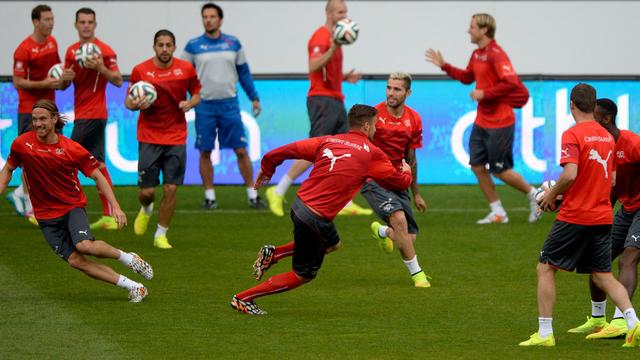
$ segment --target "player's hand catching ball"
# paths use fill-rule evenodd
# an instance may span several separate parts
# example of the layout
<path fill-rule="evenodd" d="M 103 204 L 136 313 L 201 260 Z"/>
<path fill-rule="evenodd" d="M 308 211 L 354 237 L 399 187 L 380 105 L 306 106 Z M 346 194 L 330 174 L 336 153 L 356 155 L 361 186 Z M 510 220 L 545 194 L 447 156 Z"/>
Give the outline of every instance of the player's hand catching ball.
<path fill-rule="evenodd" d="M 404 172 L 411 172 L 411 167 L 403 158 L 402 162 L 402 166 L 401 170 Z"/>

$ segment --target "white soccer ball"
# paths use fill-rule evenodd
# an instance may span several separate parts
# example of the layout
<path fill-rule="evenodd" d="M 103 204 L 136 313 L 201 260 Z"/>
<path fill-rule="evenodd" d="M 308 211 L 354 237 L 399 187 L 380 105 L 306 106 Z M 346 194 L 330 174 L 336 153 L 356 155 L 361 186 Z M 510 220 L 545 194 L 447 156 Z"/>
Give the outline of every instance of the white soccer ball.
<path fill-rule="evenodd" d="M 88 59 L 91 59 L 97 57 L 102 53 L 99 47 L 93 43 L 85 43 L 87 44 L 82 44 L 76 52 L 75 59 L 79 66 L 84 68 L 86 63 Z"/>
<path fill-rule="evenodd" d="M 58 80 L 61 79 L 63 71 L 63 67 L 62 64 L 55 64 L 49 69 L 48 73 L 48 77 L 50 77 Z"/>
<path fill-rule="evenodd" d="M 556 182 L 553 180 L 547 180 L 542 183 L 540 187 L 537 191 L 535 197 L 536 202 L 540 205 L 547 191 L 556 185 Z M 563 195 L 561 194 L 556 197 L 555 207 L 551 210 L 554 212 L 558 211 L 563 199 Z"/>
<path fill-rule="evenodd" d="M 344 19 L 337 22 L 333 34 L 335 41 L 339 44 L 344 45 L 348 45 L 353 43 L 357 40 L 359 32 L 359 28 L 358 24 L 353 21 L 349 19 Z"/>
<path fill-rule="evenodd" d="M 128 95 L 133 101 L 137 98 L 146 98 L 152 104 L 157 98 L 157 92 L 154 86 L 150 83 L 143 81 L 138 81 L 130 87 Z"/>

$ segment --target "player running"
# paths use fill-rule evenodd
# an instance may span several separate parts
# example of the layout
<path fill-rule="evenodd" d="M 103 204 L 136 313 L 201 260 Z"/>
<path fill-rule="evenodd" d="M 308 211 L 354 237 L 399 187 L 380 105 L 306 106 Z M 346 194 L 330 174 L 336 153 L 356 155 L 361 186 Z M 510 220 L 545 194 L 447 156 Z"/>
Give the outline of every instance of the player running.
<path fill-rule="evenodd" d="M 112 268 L 101 263 L 90 261 L 85 255 L 101 258 L 116 259 L 149 281 L 153 276 L 153 268 L 135 253 L 128 253 L 113 247 L 105 242 L 95 239 L 90 229 L 85 209 L 86 199 L 78 178 L 78 170 L 95 181 L 97 186 L 108 200 L 119 229 L 126 225 L 126 215 L 122 212 L 109 183 L 104 177 L 99 169 L 99 164 L 93 156 L 77 143 L 60 134 L 65 122 L 64 116 L 60 114 L 54 102 L 50 100 L 40 100 L 34 104 L 32 113 L 33 129 L 21 135 L 13 141 L 6 164 L 0 172 L 0 194 L 5 190 L 14 170 L 22 166 L 33 203 L 34 213 L 44 237 L 54 252 L 73 267 L 96 279 L 113 284 L 128 290 L 130 302 L 141 302 L 148 294 L 147 288 L 143 285 L 115 272 Z"/>
<path fill-rule="evenodd" d="M 258 315 L 266 313 L 255 304 L 254 299 L 263 296 L 291 290 L 315 278 L 326 254 L 336 250 L 340 244 L 340 239 L 332 221 L 340 210 L 344 207 L 368 178 L 372 178 L 385 188 L 393 190 L 406 189 L 411 183 L 411 171 L 408 164 L 403 163 L 401 171 L 395 168 L 384 153 L 371 142 L 376 130 L 376 109 L 365 105 L 354 105 L 349 112 L 348 118 L 350 129 L 349 133 L 311 138 L 277 148 L 264 155 L 255 185 L 256 189 L 268 183 L 277 166 L 287 159 L 304 159 L 314 164 L 309 178 L 302 183 L 291 209 L 291 218 L 294 225 L 294 241 L 278 247 L 267 245 L 262 247 L 254 266 L 254 276 L 259 281 L 266 270 L 283 257 L 293 256 L 291 271 L 274 276 L 254 287 L 236 294 L 232 297 L 231 305 L 234 309 L 247 314 Z"/>

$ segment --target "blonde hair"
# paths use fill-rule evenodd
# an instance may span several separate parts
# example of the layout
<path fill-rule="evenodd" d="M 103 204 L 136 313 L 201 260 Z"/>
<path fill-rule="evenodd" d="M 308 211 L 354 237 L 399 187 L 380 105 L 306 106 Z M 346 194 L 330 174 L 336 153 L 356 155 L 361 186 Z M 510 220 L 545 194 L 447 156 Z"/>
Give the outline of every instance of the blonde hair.
<path fill-rule="evenodd" d="M 412 79 L 411 75 L 408 73 L 397 71 L 396 72 L 392 72 L 389 76 L 389 80 L 399 80 L 404 81 L 404 86 L 406 90 L 410 90 L 411 89 L 411 85 Z"/>
<path fill-rule="evenodd" d="M 479 28 L 486 28 L 487 30 L 486 34 L 488 38 L 494 39 L 496 30 L 496 22 L 494 18 L 490 14 L 484 13 L 478 13 L 471 16 L 476 22 Z"/>

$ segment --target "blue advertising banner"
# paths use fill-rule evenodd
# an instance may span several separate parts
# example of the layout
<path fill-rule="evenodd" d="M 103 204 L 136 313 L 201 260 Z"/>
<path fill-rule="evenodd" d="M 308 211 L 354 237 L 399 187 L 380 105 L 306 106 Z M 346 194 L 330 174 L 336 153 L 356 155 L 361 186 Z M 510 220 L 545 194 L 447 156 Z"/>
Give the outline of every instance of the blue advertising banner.
<path fill-rule="evenodd" d="M 468 140 L 477 105 L 470 99 L 469 94 L 473 88 L 450 80 L 417 80 L 412 83 L 412 94 L 406 103 L 419 113 L 423 120 L 423 148 L 418 150 L 418 179 L 421 184 L 475 184 L 475 178 L 468 167 Z M 521 173 L 529 182 L 537 184 L 547 179 L 556 178 L 560 172 L 558 164 L 561 133 L 574 124 L 569 109 L 569 92 L 578 81 L 545 81 L 525 81 L 531 96 L 526 106 L 516 112 L 516 130 L 514 146 L 515 170 Z M 307 80 L 257 80 L 256 84 L 263 108 L 262 114 L 256 119 L 251 114 L 251 105 L 244 95 L 239 95 L 243 121 L 249 140 L 249 152 L 256 174 L 262 154 L 281 145 L 307 137 L 309 129 L 306 106 Z M 127 82 L 120 89 L 110 85 L 107 90 L 109 119 L 106 131 L 106 160 L 114 185 L 134 185 L 137 180 L 137 156 L 136 125 L 137 113 L 128 110 L 123 106 Z M 609 97 L 617 103 L 619 110 L 617 122 L 620 128 L 640 132 L 640 85 L 638 81 L 592 81 L 600 97 Z M 4 165 L 12 140 L 17 136 L 17 93 L 11 83 L 0 83 L 0 166 Z M 386 80 L 363 80 L 356 84 L 344 84 L 347 108 L 356 103 L 374 105 L 385 100 Z M 220 184 L 242 184 L 233 150 L 221 150 L 215 150 L 211 156 L 215 169 L 215 183 Z M 186 114 L 188 128 L 186 184 L 199 184 L 198 153 L 195 147 L 195 115 L 192 111 Z M 62 111 L 73 118 L 73 86 L 66 90 L 57 92 L 57 104 Z M 288 169 L 289 161 L 272 178 L 276 181 Z M 69 123 L 64 130 L 64 134 L 70 136 L 73 124 Z M 20 178 L 17 170 L 10 185 L 16 185 Z M 83 184 L 93 183 L 83 178 Z"/>

